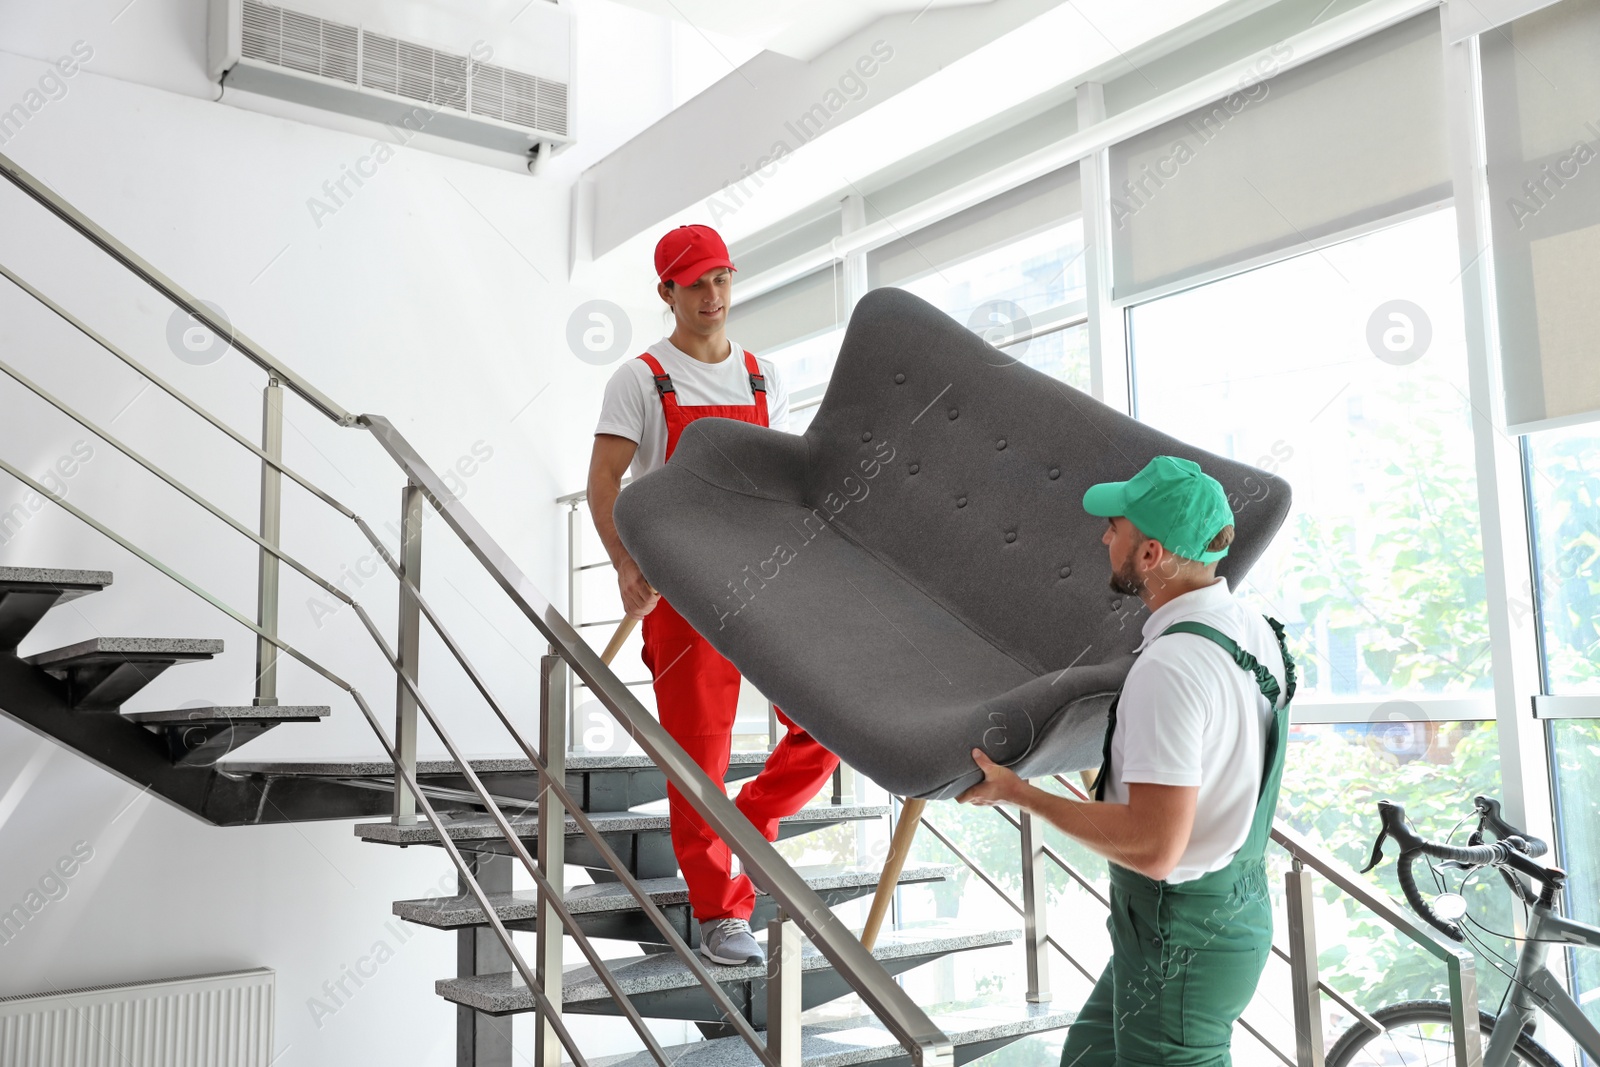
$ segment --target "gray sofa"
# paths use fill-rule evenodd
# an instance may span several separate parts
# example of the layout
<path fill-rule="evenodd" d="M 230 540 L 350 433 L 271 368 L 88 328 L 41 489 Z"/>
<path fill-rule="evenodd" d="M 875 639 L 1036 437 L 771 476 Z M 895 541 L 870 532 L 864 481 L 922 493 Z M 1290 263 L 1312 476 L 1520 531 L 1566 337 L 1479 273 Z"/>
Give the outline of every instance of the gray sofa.
<path fill-rule="evenodd" d="M 1289 508 L 1288 484 L 1251 466 L 1186 445 L 1006 356 L 929 304 L 903 290 L 884 288 L 867 293 L 854 310 L 821 408 L 802 436 L 723 419 L 700 419 L 688 427 L 667 466 L 625 487 L 614 510 L 619 534 L 649 581 L 767 697 L 843 760 L 898 796 L 951 797 L 980 779 L 969 753 L 976 746 L 1028 778 L 1098 766 L 1107 710 L 1130 665 L 1146 614 L 1139 600 L 1112 592 L 1103 520 L 1083 513 L 1081 497 L 1091 483 L 1129 478 L 1157 453 L 1192 458 L 1228 489 L 1236 517 L 1236 541 L 1218 571 L 1236 585 L 1276 532 Z"/>

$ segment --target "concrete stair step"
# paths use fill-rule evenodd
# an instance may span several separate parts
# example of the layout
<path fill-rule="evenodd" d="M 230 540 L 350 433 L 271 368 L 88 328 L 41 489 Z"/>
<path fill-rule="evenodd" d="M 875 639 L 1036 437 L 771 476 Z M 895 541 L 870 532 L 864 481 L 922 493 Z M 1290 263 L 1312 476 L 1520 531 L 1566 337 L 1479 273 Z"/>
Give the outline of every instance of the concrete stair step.
<path fill-rule="evenodd" d="M 590 812 L 591 822 L 638 878 L 669 877 L 678 869 L 671 847 L 667 813 Z M 779 821 L 779 840 L 846 822 L 880 818 L 888 814 L 888 805 L 814 805 Z M 512 850 L 488 816 L 475 813 L 444 819 L 447 834 L 463 848 L 475 851 L 508 853 Z M 439 844 L 439 833 L 426 821 L 403 826 L 388 821 L 356 824 L 353 831 L 364 840 L 393 845 Z M 569 814 L 566 821 L 566 863 L 589 868 L 607 881 L 611 870 Z M 537 839 L 537 809 L 532 805 L 523 813 L 506 812 L 513 828 L 529 846 Z"/>
<path fill-rule="evenodd" d="M 1017 1040 L 1070 1026 L 1078 1012 L 1049 1004 L 1030 1004 L 1010 999 L 987 999 L 939 1005 L 927 1010 L 931 1019 L 953 1042 L 957 1067 L 993 1052 Z M 909 1055 L 878 1019 L 868 1014 L 802 1025 L 801 1056 L 805 1067 L 912 1067 Z M 743 1038 L 734 1036 L 664 1048 L 673 1067 L 756 1067 L 759 1061 Z M 591 1059 L 590 1067 L 655 1067 L 656 1062 L 647 1051 L 632 1054 Z"/>
<path fill-rule="evenodd" d="M 564 784 L 586 812 L 624 811 L 666 798 L 666 777 L 646 755 L 620 756 L 569 754 Z M 227 761 L 226 769 L 233 772 L 289 778 L 366 779 L 392 784 L 393 768 L 388 761 L 363 759 L 314 761 Z M 537 775 L 530 761 L 522 757 L 468 759 L 468 765 L 494 794 L 531 800 L 538 796 Z M 469 788 L 456 760 L 419 760 L 417 772 L 422 783 L 463 790 Z M 733 752 L 725 781 L 734 782 L 755 776 L 765 764 L 767 752 Z"/>
<path fill-rule="evenodd" d="M 0 651 L 14 650 L 47 612 L 56 606 L 100 590 L 112 583 L 112 573 L 107 571 L 17 567 L 0 567 Z"/>
<path fill-rule="evenodd" d="M 610 882 L 575 887 L 566 893 L 563 901 L 588 936 L 665 945 L 666 939 L 648 918 L 630 893 L 620 883 Z M 444 930 L 488 924 L 483 911 L 472 896 L 397 901 L 393 913 L 408 921 Z M 879 867 L 796 867 L 811 888 L 817 891 L 830 907 L 873 893 L 882 875 Z M 642 885 L 652 902 L 662 909 L 678 934 L 693 947 L 699 946 L 699 924 L 692 920 L 684 881 L 680 877 L 644 879 Z M 495 913 L 508 928 L 529 931 L 536 929 L 537 892 L 531 890 L 489 895 Z M 908 885 L 939 882 L 955 875 L 960 869 L 953 865 L 917 865 L 904 868 L 897 884 Z M 763 929 L 776 909 L 773 900 L 758 888 L 752 928 Z"/>
<path fill-rule="evenodd" d="M 657 953 L 607 962 L 622 991 L 644 1017 L 721 1023 L 721 1014 L 686 965 L 673 953 Z M 949 920 L 882 933 L 872 953 L 890 974 L 899 974 L 950 954 L 1008 944 L 1021 936 L 1020 929 L 980 929 Z M 494 1016 L 531 1011 L 535 1004 L 527 988 L 513 984 L 513 972 L 438 980 L 435 990 L 447 1000 Z M 761 963 L 730 966 L 706 964 L 734 1004 L 754 1027 L 766 1026 L 767 967 Z M 568 1013 L 620 1015 L 620 1008 L 590 967 L 569 968 L 563 982 L 563 1010 Z M 851 993 L 850 986 L 808 941 L 802 951 L 802 1008 L 808 1009 Z"/>
<path fill-rule="evenodd" d="M 223 651 L 223 641 L 215 639 L 120 637 L 99 637 L 26 657 L 25 662 L 65 681 L 69 690 L 68 701 L 76 710 L 116 712 L 122 704 L 172 665 L 183 662 L 210 659 Z"/>
<path fill-rule="evenodd" d="M 166 739 L 173 763 L 184 766 L 207 766 L 275 726 L 285 723 L 317 722 L 331 713 L 329 706 L 284 705 L 264 706 L 211 706 L 123 713 L 125 718 L 148 727 Z"/>

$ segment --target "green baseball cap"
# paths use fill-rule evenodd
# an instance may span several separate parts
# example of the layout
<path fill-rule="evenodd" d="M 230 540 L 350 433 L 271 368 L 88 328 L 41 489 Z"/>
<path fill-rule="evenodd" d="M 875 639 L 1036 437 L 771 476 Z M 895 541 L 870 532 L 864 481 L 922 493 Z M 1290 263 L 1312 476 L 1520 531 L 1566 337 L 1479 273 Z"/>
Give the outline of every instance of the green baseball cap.
<path fill-rule="evenodd" d="M 1083 497 L 1083 507 L 1089 514 L 1102 517 L 1125 516 L 1139 529 L 1175 555 L 1205 563 L 1217 561 L 1228 553 L 1227 547 L 1211 553 L 1206 548 L 1221 530 L 1235 521 L 1224 489 L 1217 480 L 1204 473 L 1196 462 L 1165 455 L 1156 457 L 1128 481 L 1100 483 L 1090 487 Z"/>

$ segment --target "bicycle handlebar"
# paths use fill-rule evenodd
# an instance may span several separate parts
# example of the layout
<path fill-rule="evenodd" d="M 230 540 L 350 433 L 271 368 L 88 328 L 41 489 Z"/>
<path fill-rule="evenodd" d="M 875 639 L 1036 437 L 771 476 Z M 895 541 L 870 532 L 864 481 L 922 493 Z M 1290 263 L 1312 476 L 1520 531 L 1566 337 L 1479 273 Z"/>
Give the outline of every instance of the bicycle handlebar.
<path fill-rule="evenodd" d="M 1488 828 L 1501 840 L 1514 837 L 1520 839 L 1528 846 L 1524 850 L 1528 856 L 1535 858 L 1545 855 L 1549 849 L 1545 842 L 1517 828 L 1505 821 L 1501 815 L 1501 806 L 1499 801 L 1482 795 L 1474 797 L 1474 806 L 1480 817 L 1480 828 Z"/>
<path fill-rule="evenodd" d="M 1472 866 L 1508 867 L 1542 882 L 1549 881 L 1554 872 L 1533 862 L 1532 857 L 1544 854 L 1549 849 L 1543 841 L 1524 834 L 1502 819 L 1497 801 L 1479 795 L 1474 802 L 1483 826 L 1495 833 L 1499 840 L 1491 843 L 1461 846 L 1429 842 L 1407 827 L 1404 807 L 1388 800 L 1380 801 L 1378 805 L 1382 827 L 1369 861 L 1362 873 L 1372 870 L 1384 859 L 1383 844 L 1391 837 L 1400 848 L 1397 865 L 1397 876 L 1408 903 L 1425 921 L 1452 940 L 1466 941 L 1461 925 L 1440 918 L 1418 890 L 1411 866 L 1420 855 Z"/>

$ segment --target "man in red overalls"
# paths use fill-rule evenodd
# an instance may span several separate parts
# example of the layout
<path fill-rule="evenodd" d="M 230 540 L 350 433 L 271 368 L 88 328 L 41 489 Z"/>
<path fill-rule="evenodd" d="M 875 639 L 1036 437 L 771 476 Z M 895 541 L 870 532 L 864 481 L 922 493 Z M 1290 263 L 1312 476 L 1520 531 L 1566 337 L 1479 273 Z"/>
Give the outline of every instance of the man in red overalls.
<path fill-rule="evenodd" d="M 696 418 L 720 417 L 787 429 L 787 397 L 774 365 L 730 343 L 725 335 L 733 267 L 723 240 L 710 226 L 679 226 L 660 239 L 655 252 L 659 294 L 675 315 L 674 331 L 636 359 L 626 361 L 609 380 L 596 432 L 588 483 L 588 499 L 595 526 L 617 571 L 625 613 L 643 620 L 644 662 L 651 671 L 661 724 L 713 780 L 722 781 L 728 767 L 740 680 L 739 672 L 650 587 L 616 533 L 612 513 L 623 473 L 631 467 L 636 479 L 662 466 L 674 451 L 684 427 Z M 747 922 L 754 909 L 754 887 L 745 875 L 731 876 L 731 852 L 670 783 L 668 789 L 672 843 L 700 929 L 700 953 L 714 962 L 731 965 L 765 961 L 764 953 Z M 735 804 L 770 841 L 776 838 L 779 819 L 796 811 L 817 793 L 832 774 L 839 760 L 778 711 L 787 730 L 758 776 L 742 787 Z"/>

